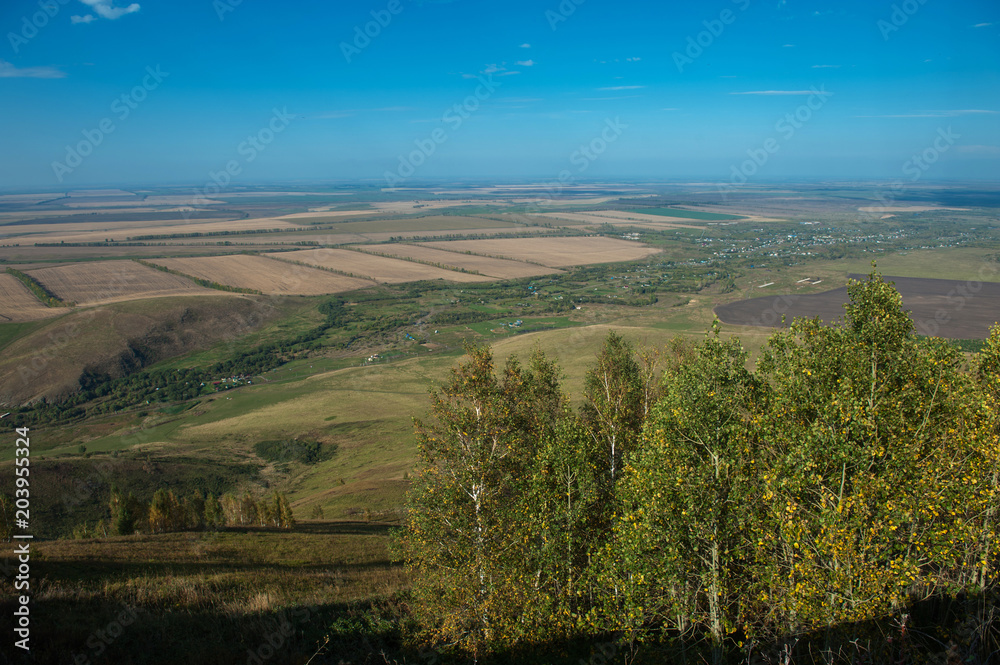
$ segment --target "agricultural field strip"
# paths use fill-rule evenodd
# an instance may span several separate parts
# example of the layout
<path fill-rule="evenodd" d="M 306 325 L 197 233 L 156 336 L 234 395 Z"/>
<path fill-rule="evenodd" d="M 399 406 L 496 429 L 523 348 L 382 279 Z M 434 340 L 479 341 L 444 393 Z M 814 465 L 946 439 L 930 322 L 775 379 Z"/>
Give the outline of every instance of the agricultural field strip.
<path fill-rule="evenodd" d="M 199 286 L 182 277 L 161 272 L 128 260 L 72 263 L 63 266 L 31 270 L 26 273 L 64 301 L 85 305 L 102 304 L 140 298 L 182 295 L 218 295 L 219 292 Z"/>
<path fill-rule="evenodd" d="M 443 265 L 477 272 L 481 274 L 502 279 L 508 279 L 557 273 L 562 271 L 523 262 L 462 253 L 413 244 L 389 244 L 372 246 L 358 246 L 354 248 L 367 252 L 417 261 Z"/>
<path fill-rule="evenodd" d="M 50 308 L 41 303 L 15 276 L 5 273 L 0 273 L 0 323 L 20 322 L 52 317 L 67 312 L 65 308 Z"/>
<path fill-rule="evenodd" d="M 260 256 L 242 254 L 210 257 L 166 258 L 151 259 L 150 262 L 199 278 L 233 287 L 253 289 L 268 294 L 291 295 L 319 295 L 350 291 L 372 285 L 368 280 L 340 275 L 310 267 Z"/>
<path fill-rule="evenodd" d="M 383 212 L 380 217 L 365 219 L 331 219 L 324 225 L 321 220 L 326 221 L 325 216 L 313 217 L 318 222 L 313 226 L 305 226 L 304 229 L 319 228 L 337 233 L 350 232 L 367 233 L 382 232 L 405 233 L 414 232 L 467 231 L 494 228 L 499 225 L 506 228 L 508 232 L 522 229 L 525 225 L 506 220 L 499 220 L 474 216 L 450 216 L 434 215 L 419 217 L 385 217 Z"/>
<path fill-rule="evenodd" d="M 449 270 L 412 261 L 391 258 L 366 252 L 344 249 L 324 248 L 282 253 L 274 255 L 266 255 L 333 269 L 345 273 L 362 276 L 378 282 L 391 283 L 398 283 L 431 279 L 442 279 L 458 282 L 472 282 L 493 281 L 491 277 Z"/>
<path fill-rule="evenodd" d="M 420 244 L 431 248 L 462 252 L 466 251 L 491 257 L 504 258 L 552 267 L 561 267 L 640 260 L 662 251 L 639 243 L 613 238 L 585 236 L 565 237 L 433 241 Z"/>
<path fill-rule="evenodd" d="M 119 242 L 125 241 L 129 238 L 162 235 L 251 231 L 277 229 L 289 231 L 309 229 L 293 222 L 272 218 L 242 220 L 198 222 L 186 222 L 180 219 L 176 225 L 166 225 L 158 221 L 156 226 L 136 226 L 134 222 L 128 227 L 115 228 L 113 232 L 107 229 L 109 224 L 105 222 L 94 222 L 95 230 L 71 234 L 61 233 L 60 225 L 37 225 L 38 232 L 27 232 L 23 235 L 0 239 L 0 244 L 27 243 L 60 243 L 101 242 L 110 237 Z M 7 234 L 20 233 L 27 229 L 34 229 L 36 225 L 16 227 L 8 227 Z M 0 233 L 4 233 L 4 227 L 0 227 Z"/>
<path fill-rule="evenodd" d="M 569 212 L 535 213 L 535 216 L 553 219 L 563 219 L 571 221 L 599 224 L 609 223 L 614 224 L 620 224 L 626 221 L 635 221 L 653 223 L 660 227 L 671 228 L 686 228 L 702 230 L 704 226 L 699 226 L 670 221 L 674 218 L 657 215 L 619 211 L 602 211 L 598 212 Z"/>

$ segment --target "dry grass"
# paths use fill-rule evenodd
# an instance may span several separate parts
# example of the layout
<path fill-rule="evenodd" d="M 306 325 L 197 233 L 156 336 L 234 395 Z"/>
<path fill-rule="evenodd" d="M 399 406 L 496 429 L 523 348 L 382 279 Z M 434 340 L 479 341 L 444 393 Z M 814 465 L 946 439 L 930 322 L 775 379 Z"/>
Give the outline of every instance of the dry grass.
<path fill-rule="evenodd" d="M 421 243 L 425 246 L 438 249 L 479 254 L 532 262 L 551 267 L 572 266 L 637 260 L 656 254 L 659 250 L 634 242 L 596 236 L 592 237 L 557 237 L 467 240 Z"/>
<path fill-rule="evenodd" d="M 349 250 L 324 248 L 269 255 L 279 258 L 301 262 L 362 276 L 382 283 L 397 283 L 424 280 L 442 279 L 455 282 L 474 282 L 491 281 L 489 277 L 453 271 L 409 261 L 405 261 Z"/>
<path fill-rule="evenodd" d="M 65 313 L 66 309 L 45 307 L 15 276 L 0 272 L 0 323 L 30 321 L 59 315 Z"/>
<path fill-rule="evenodd" d="M 0 231 L 6 236 L 0 244 L 25 243 L 61 243 L 102 242 L 107 239 L 122 242 L 130 238 L 146 236 L 233 231 L 248 231 L 272 229 L 300 229 L 301 225 L 286 220 L 270 218 L 221 221 L 216 219 L 187 221 L 181 218 L 173 222 L 158 221 L 144 226 L 141 222 L 111 223 L 107 222 L 81 223 L 72 223 L 72 229 L 62 224 L 27 225 L 14 227 L 0 227 Z"/>
<path fill-rule="evenodd" d="M 554 273 L 560 271 L 526 263 L 447 251 L 419 245 L 401 244 L 389 244 L 387 245 L 375 245 L 363 248 L 367 251 L 375 252 L 389 256 L 395 256 L 450 266 L 455 268 L 478 272 L 493 277 L 504 279 L 527 277 Z"/>
<path fill-rule="evenodd" d="M 120 260 L 86 263 L 79 263 L 50 268 L 45 268 L 29 271 L 30 275 L 63 300 L 84 305 L 102 304 L 144 298 L 183 295 L 219 295 L 218 291 L 200 287 L 185 278 L 155 270 L 132 261 Z"/>
<path fill-rule="evenodd" d="M 265 662 L 275 665 L 306 663 L 328 639 L 327 653 L 350 662 L 371 662 L 380 649 L 377 630 L 365 630 L 368 621 L 394 622 L 405 618 L 405 605 L 394 599 L 409 586 L 403 568 L 389 562 L 387 526 L 379 524 L 308 522 L 291 532 L 257 531 L 197 532 L 106 538 L 80 541 L 49 541 L 32 543 L 32 657 L 38 663 L 97 662 L 130 665 L 216 665 L 228 663 Z M 4 579 L 0 610 L 9 616 L 14 608 L 13 579 Z M 17 565 L 15 555 L 0 552 L 0 566 Z"/>
<path fill-rule="evenodd" d="M 371 282 L 259 256 L 243 255 L 228 256 L 156 259 L 152 262 L 192 276 L 235 287 L 253 289 L 269 294 L 288 295 L 318 295 L 350 291 L 369 286 Z M 290 257 L 289 253 L 281 257 Z"/>

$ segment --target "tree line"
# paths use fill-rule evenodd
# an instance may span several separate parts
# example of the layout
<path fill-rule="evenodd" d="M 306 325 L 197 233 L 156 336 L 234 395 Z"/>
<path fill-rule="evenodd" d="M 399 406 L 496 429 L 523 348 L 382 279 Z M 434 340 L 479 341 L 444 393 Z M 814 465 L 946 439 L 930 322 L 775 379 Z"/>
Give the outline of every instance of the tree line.
<path fill-rule="evenodd" d="M 237 287 L 190 275 L 174 269 L 144 260 L 137 259 L 132 260 L 144 266 L 163 272 L 188 279 L 203 287 L 226 292 L 255 295 L 263 295 L 262 291 L 255 289 L 241 287 Z"/>
<path fill-rule="evenodd" d="M 140 533 L 156 533 L 221 528 L 231 526 L 266 527 L 289 529 L 294 527 L 295 521 L 286 495 L 276 491 L 265 497 L 255 497 L 247 491 L 241 497 L 229 492 L 218 497 L 211 493 L 206 496 L 197 491 L 185 497 L 178 497 L 172 490 L 158 489 L 147 504 L 130 493 L 125 494 L 116 488 L 112 488 L 108 505 L 109 517 L 91 526 L 84 524 L 73 530 L 74 538 L 102 537 Z"/>
<path fill-rule="evenodd" d="M 896 290 L 874 271 L 866 281 L 850 283 L 844 322 L 829 326 L 805 318 L 771 336 L 752 370 L 739 339 L 722 337 L 717 322 L 700 343 L 675 340 L 666 350 L 639 352 L 612 332 L 586 376 L 584 405 L 575 410 L 562 390 L 558 366 L 537 350 L 525 367 L 514 357 L 498 370 L 488 348 L 474 347 L 432 399 L 429 417 L 416 423 L 420 462 L 397 546 L 414 579 L 414 610 L 425 640 L 475 658 L 546 642 L 608 639 L 640 660 L 799 662 L 909 662 L 906 651 L 933 650 L 958 662 L 981 662 L 1000 647 L 1000 631 L 989 607 L 996 602 L 1000 465 L 1000 326 L 993 329 L 981 352 L 968 357 L 945 340 L 918 338 Z M 947 608 L 955 622 L 919 613 L 928 607 Z"/>
<path fill-rule="evenodd" d="M 71 307 L 76 303 L 64 301 L 37 280 L 29 275 L 13 268 L 9 267 L 5 271 L 15 277 L 27 287 L 32 294 L 48 307 Z"/>

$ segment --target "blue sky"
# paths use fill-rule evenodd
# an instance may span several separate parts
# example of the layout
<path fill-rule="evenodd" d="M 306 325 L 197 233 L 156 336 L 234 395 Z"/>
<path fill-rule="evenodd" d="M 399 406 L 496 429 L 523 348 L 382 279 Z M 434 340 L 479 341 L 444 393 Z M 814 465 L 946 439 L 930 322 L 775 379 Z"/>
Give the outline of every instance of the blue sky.
<path fill-rule="evenodd" d="M 441 177 L 599 178 L 675 178 L 720 181 L 797 177 L 910 179 L 995 178 L 1000 174 L 1000 6 L 994 0 L 881 2 L 875 1 L 722 0 L 685 3 L 575 0 L 381 0 L 360 2 L 232 0 L 115 0 L 7 0 L 0 9 L 0 188 L 62 189 L 105 184 L 201 184 L 231 166 L 233 184 L 302 180 L 385 179 L 388 172 L 409 181 Z M 913 169 L 914 155 L 934 160 Z"/>

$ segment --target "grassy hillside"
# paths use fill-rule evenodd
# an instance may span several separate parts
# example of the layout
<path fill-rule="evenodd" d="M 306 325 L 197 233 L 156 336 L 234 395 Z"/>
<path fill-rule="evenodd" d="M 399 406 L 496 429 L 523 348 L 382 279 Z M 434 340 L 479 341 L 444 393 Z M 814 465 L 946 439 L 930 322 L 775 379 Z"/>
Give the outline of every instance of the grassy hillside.
<path fill-rule="evenodd" d="M 0 405 L 16 405 L 44 398 L 52 400 L 74 392 L 85 370 L 117 377 L 177 355 L 223 343 L 230 344 L 305 306 L 303 299 L 228 297 L 168 298 L 126 302 L 74 311 L 51 321 L 32 324 L 0 324 L 0 339 L 9 340 L 0 359 Z"/>

